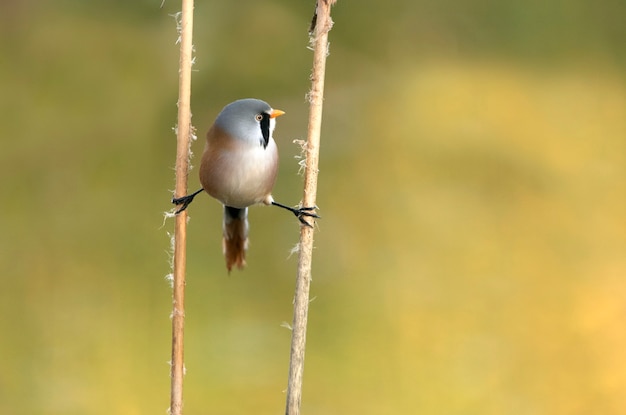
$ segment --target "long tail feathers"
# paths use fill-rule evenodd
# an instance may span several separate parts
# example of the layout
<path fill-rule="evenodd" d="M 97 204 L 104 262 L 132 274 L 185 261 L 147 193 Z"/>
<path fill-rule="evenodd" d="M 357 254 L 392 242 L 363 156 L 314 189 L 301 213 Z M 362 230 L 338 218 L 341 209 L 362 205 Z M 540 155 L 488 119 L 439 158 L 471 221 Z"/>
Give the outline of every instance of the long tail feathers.
<path fill-rule="evenodd" d="M 223 250 L 229 274 L 233 266 L 242 269 L 245 265 L 245 253 L 248 247 L 248 231 L 247 208 L 240 209 L 224 206 L 223 225 Z"/>

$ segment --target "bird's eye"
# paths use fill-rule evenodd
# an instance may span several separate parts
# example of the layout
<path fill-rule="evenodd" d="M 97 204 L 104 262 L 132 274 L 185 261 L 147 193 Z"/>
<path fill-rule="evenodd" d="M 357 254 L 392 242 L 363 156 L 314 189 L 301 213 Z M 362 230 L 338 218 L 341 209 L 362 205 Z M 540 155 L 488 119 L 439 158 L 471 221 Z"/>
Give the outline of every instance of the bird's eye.
<path fill-rule="evenodd" d="M 259 114 L 255 115 L 255 120 L 259 122 L 262 121 L 263 117 L 263 115 L 262 114 Z"/>

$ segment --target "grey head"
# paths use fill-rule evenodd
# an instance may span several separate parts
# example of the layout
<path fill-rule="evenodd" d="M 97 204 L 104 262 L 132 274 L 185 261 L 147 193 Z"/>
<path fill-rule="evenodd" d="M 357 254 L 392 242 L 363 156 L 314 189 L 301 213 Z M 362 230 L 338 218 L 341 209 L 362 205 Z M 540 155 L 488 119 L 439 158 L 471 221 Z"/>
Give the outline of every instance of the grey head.
<path fill-rule="evenodd" d="M 258 99 L 249 98 L 235 101 L 225 106 L 217 117 L 214 124 L 234 138 L 248 142 L 255 145 L 259 145 L 266 148 L 272 135 L 275 125 L 275 117 L 277 116 L 271 106 L 265 102 Z"/>

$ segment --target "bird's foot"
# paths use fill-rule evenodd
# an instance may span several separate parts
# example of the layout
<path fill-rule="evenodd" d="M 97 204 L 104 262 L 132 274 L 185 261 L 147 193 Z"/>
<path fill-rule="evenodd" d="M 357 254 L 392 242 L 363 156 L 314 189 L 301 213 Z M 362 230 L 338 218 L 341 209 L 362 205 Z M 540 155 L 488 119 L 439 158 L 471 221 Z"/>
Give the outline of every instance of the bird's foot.
<path fill-rule="evenodd" d="M 274 205 L 290 211 L 297 217 L 301 224 L 306 226 L 311 227 L 313 226 L 304 218 L 308 217 L 317 218 L 321 217 L 314 212 L 313 212 L 318 206 L 306 207 L 301 207 L 295 208 L 278 203 L 279 202 L 272 201 L 272 205 Z"/>
<path fill-rule="evenodd" d="M 304 217 L 320 218 L 320 216 L 313 212 L 312 211 L 318 208 L 314 206 L 312 207 L 304 207 L 296 208 L 293 212 L 300 222 L 304 225 L 309 227 L 313 227 L 312 226 Z"/>
<path fill-rule="evenodd" d="M 203 189 L 201 189 L 191 194 L 177 198 L 172 198 L 171 202 L 176 205 L 182 205 L 179 209 L 175 211 L 176 215 L 187 209 L 187 208 L 191 202 L 192 202 L 196 195 L 203 191 Z"/>

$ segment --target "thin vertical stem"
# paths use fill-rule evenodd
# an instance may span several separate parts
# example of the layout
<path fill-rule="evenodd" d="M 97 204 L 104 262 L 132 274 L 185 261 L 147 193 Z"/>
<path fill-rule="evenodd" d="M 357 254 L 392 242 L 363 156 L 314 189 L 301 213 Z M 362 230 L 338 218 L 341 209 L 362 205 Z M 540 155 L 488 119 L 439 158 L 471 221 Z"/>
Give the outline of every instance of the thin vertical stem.
<path fill-rule="evenodd" d="M 330 8 L 337 0 L 317 0 L 316 11 L 312 26 L 314 49 L 313 67 L 311 76 L 312 86 L 309 93 L 310 105 L 306 152 L 303 201 L 303 206 L 315 206 L 317 189 L 319 153 L 326 59 L 328 52 L 328 33 L 332 27 L 332 21 L 330 17 Z M 311 273 L 314 227 L 302 226 L 300 235 L 298 268 L 295 291 L 291 349 L 286 405 L 286 415 L 299 415 L 301 403 L 308 310 Z"/>
<path fill-rule="evenodd" d="M 191 112 L 190 107 L 191 85 L 192 47 L 193 13 L 193 0 L 182 0 L 182 11 L 180 19 L 180 40 L 179 85 L 177 135 L 176 176 L 176 182 L 175 197 L 181 197 L 187 193 L 187 180 L 189 168 L 189 151 L 191 139 Z M 170 415 L 181 415 L 183 404 L 184 350 L 184 324 L 185 310 L 184 306 L 186 259 L 186 234 L 187 212 L 183 211 L 176 216 L 174 252 L 174 272 L 173 295 L 172 330 L 171 382 Z"/>

